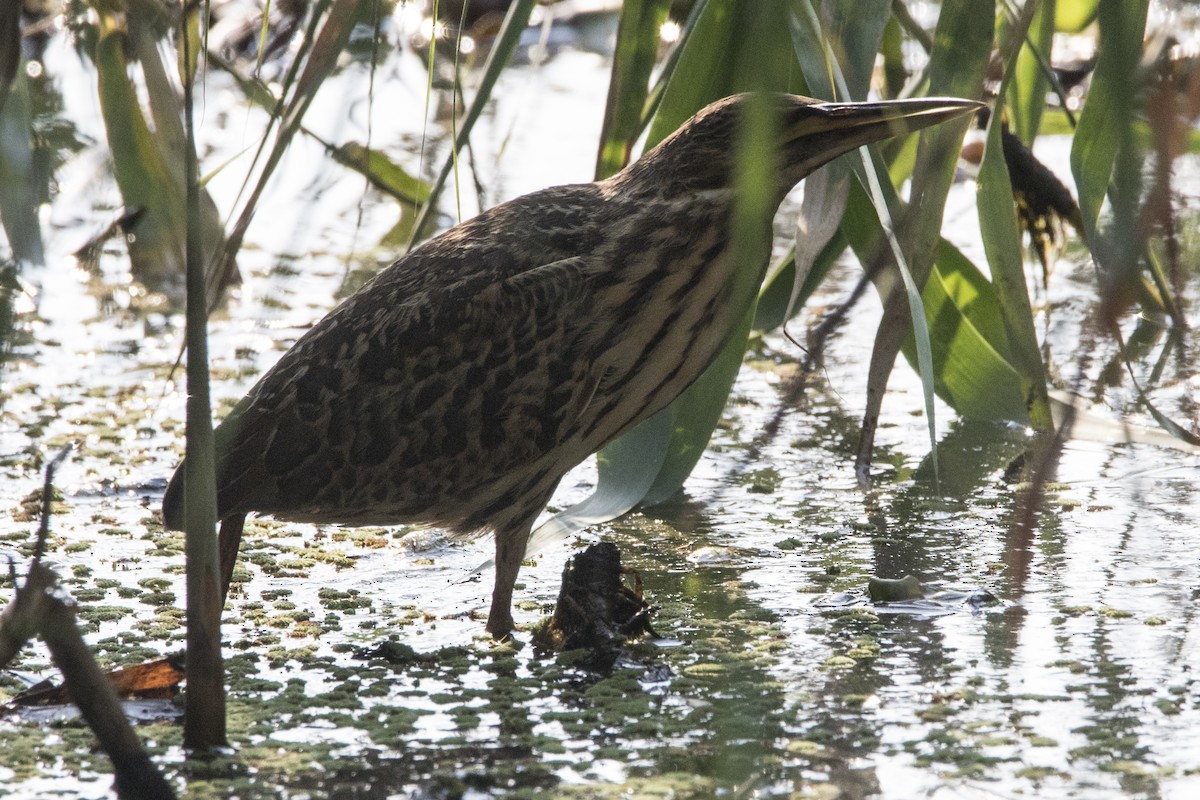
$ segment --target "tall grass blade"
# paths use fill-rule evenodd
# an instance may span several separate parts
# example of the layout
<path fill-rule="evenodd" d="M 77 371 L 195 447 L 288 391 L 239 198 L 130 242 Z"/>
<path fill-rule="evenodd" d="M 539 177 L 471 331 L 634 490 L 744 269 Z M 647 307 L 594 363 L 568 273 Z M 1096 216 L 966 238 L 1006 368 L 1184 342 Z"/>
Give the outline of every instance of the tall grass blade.
<path fill-rule="evenodd" d="M 544 522 L 533 531 L 526 548 L 526 553 L 534 553 L 587 527 L 617 518 L 634 508 L 652 488 L 671 441 L 673 429 L 673 411 L 668 407 L 608 446 L 597 457 L 598 482 L 596 490 L 585 500 L 564 510 Z"/>
<path fill-rule="evenodd" d="M 521 35 L 528 25 L 536 0 L 516 0 L 509 7 L 485 65 L 478 89 L 457 129 L 451 154 L 447 158 L 431 187 L 429 198 L 421 210 L 413 227 L 413 236 L 410 247 L 423 235 L 437 210 L 439 200 L 447 180 L 455 166 L 458 151 L 465 147 L 477 121 L 488 101 L 501 74 L 508 64 L 519 43 Z"/>
<path fill-rule="evenodd" d="M 823 1 L 817 8 L 811 0 L 793 0 L 789 26 L 795 54 L 814 97 L 831 100 L 845 101 L 866 99 L 877 54 L 882 43 L 883 31 L 889 17 L 890 0 L 869 0 L 853 3 Z"/>
<path fill-rule="evenodd" d="M 23 8 L 23 3 L 11 1 L 0 3 L 0 111 L 2 111 L 10 92 L 21 62 L 21 16 Z"/>
<path fill-rule="evenodd" d="M 679 491 L 703 455 L 727 405 L 732 387 L 745 358 L 748 339 L 756 308 L 752 303 L 743 321 L 732 334 L 727 344 L 693 386 L 660 414 L 669 414 L 672 434 L 662 461 L 651 485 L 639 503 L 645 506 L 652 506 L 667 501 Z"/>
<path fill-rule="evenodd" d="M 649 506 L 663 502 L 677 493 L 699 461 L 719 421 L 744 358 L 758 293 L 770 255 L 770 241 L 762 232 L 769 229 L 774 211 L 770 190 L 762 188 L 771 186 L 778 124 L 766 95 L 760 93 L 748 109 L 739 138 L 735 171 L 736 198 L 731 225 L 732 251 L 742 266 L 727 299 L 728 304 L 741 312 L 741 321 L 730 333 L 726 345 L 697 381 L 662 413 L 670 413 L 672 437 L 651 486 L 640 503 Z"/>
<path fill-rule="evenodd" d="M 734 250 L 744 265 L 730 294 L 730 305 L 742 319 L 711 366 L 667 409 L 672 415 L 672 439 L 650 490 L 641 503 L 651 506 L 676 494 L 699 460 L 719 420 L 744 357 L 746 343 L 770 253 L 761 249 L 762 226 L 769 226 L 771 213 L 759 205 L 765 199 L 758 187 L 770 184 L 769 154 L 774 146 L 769 127 L 775 123 L 761 110 L 745 128 L 739 146 L 737 211 L 731 232 L 735 241 Z M 647 148 L 658 142 L 708 102 L 742 91 L 776 91 L 804 93 L 806 87 L 791 53 L 786 1 L 774 0 L 769 3 L 708 3 L 686 40 L 647 138 Z M 761 58 L 764 52 L 777 55 L 768 59 Z"/>
<path fill-rule="evenodd" d="M 1010 88 L 1008 92 L 1006 105 L 1010 113 L 1011 129 L 1026 146 L 1032 145 L 1039 129 L 1042 115 L 1046 105 L 1046 95 L 1050 87 L 1049 58 L 1054 30 L 1056 0 L 1026 0 L 1026 16 L 1032 15 L 1015 66 L 1011 68 Z M 999 97 L 1004 98 L 1006 94 L 1000 93 Z"/>
<path fill-rule="evenodd" d="M 868 375 L 867 401 L 855 469 L 860 483 L 867 485 L 875 434 L 888 378 L 910 328 L 916 334 L 918 361 L 932 360 L 926 331 L 920 331 L 919 297 L 913 292 L 926 285 L 940 238 L 944 207 L 958 157 L 959 150 L 969 119 L 936 126 L 921 132 L 913 173 L 908 210 L 897 231 L 900 248 L 893 247 L 894 255 L 907 257 L 910 275 L 901 274 L 905 292 L 889 291 L 884 302 L 884 316 L 876 334 Z M 992 44 L 994 4 L 989 0 L 971 0 L 962 3 L 942 5 L 929 64 L 930 95 L 975 98 L 981 94 L 983 76 Z M 925 377 L 925 366 L 921 367 L 926 413 L 932 414 L 932 381 Z M 872 171 L 864 159 L 864 172 L 870 181 Z M 931 417 L 931 442 L 936 442 Z"/>
<path fill-rule="evenodd" d="M 262 8 L 262 14 L 255 65 L 255 73 L 257 74 L 261 69 L 264 59 L 267 46 L 270 23 L 271 0 L 264 0 Z"/>
<path fill-rule="evenodd" d="M 34 165 L 32 105 L 27 77 L 18 73 L 5 90 L 6 95 L 0 108 L 0 217 L 14 262 L 40 265 L 44 263 L 44 247 L 37 210 L 46 190 L 37 186 Z"/>
<path fill-rule="evenodd" d="M 804 94 L 807 88 L 792 52 L 788 30 L 788 0 L 711 0 L 704 7 L 681 46 L 662 99 L 650 123 L 645 146 L 649 148 L 663 140 L 706 104 L 729 95 L 747 91 L 780 91 Z"/>
<path fill-rule="evenodd" d="M 367 147 L 357 142 L 348 142 L 340 146 L 326 145 L 331 156 L 339 163 L 363 175 L 375 188 L 401 202 L 413 204 L 426 202 L 430 196 L 431 190 L 429 184 L 410 173 L 381 150 Z"/>
<path fill-rule="evenodd" d="M 202 239 L 200 191 L 195 151 L 193 71 L 184 74 L 184 99 L 185 139 L 184 178 L 186 190 L 186 284 L 187 396 L 184 501 L 187 603 L 187 667 L 188 681 L 184 726 L 184 745 L 194 750 L 207 751 L 227 745 L 223 662 L 221 651 L 220 617 L 224 599 L 215 531 L 217 501 L 207 346 L 207 320 L 209 304 L 206 275 L 207 265 Z M 192 39 L 182 31 L 184 63 L 189 63 Z"/>
<path fill-rule="evenodd" d="M 907 257 L 893 228 L 888 198 L 884 193 L 869 148 L 860 148 L 862 168 L 859 175 L 867 187 L 902 280 L 911 328 L 915 336 L 919 370 L 922 383 L 931 450 L 936 451 L 936 427 L 934 415 L 934 374 L 931 348 L 920 291 L 930 268 L 924 260 L 918 262 L 919 281 L 910 271 Z M 877 335 L 868 382 L 868 405 L 864 415 L 863 431 L 856 468 L 861 483 L 868 483 L 867 472 L 875 429 L 888 377 L 904 338 L 902 327 L 907 323 L 895 304 L 894 296 L 887 298 L 892 314 L 886 314 Z M 822 23 L 809 0 L 797 0 L 794 26 L 797 54 L 810 85 L 823 85 L 827 91 L 839 93 L 843 98 L 852 99 L 841 66 L 822 32 Z M 858 46 L 859 57 L 854 66 L 859 90 L 863 89 L 870 67 L 862 63 L 864 54 L 875 52 L 881 42 L 886 15 L 881 12 L 879 25 L 872 31 L 874 36 L 869 47 Z M 926 229 L 935 224 L 940 229 L 944 193 L 940 203 L 935 199 L 921 219 Z M 923 135 L 922 142 L 944 136 L 940 127 Z M 835 16 L 834 26 L 845 31 L 845 17 Z M 926 259 L 924 251 L 910 247 L 909 252 L 918 259 Z M 843 44 L 843 52 L 851 53 L 857 50 Z M 831 41 L 847 41 L 834 35 L 829 36 Z M 931 264 L 933 255 L 930 251 L 926 261 Z M 914 178 L 914 193 L 920 185 Z M 799 295 L 798 285 L 792 294 Z M 909 230 L 917 231 L 916 224 Z"/>
<path fill-rule="evenodd" d="M 796 261 L 794 251 L 771 267 L 757 303 L 756 315 L 751 327 L 757 331 L 771 331 L 788 322 L 791 314 L 797 313 L 828 274 L 829 270 L 849 245 L 839 225 L 816 257 L 809 263 L 807 273 L 800 277 L 800 287 L 797 293 Z"/>
<path fill-rule="evenodd" d="M 167 69 L 145 17 L 139 17 L 130 32 L 130 39 L 144 78 L 154 132 L 153 140 L 170 173 L 170 184 L 164 190 L 178 192 L 181 197 L 186 194 L 186 168 L 189 164 L 194 170 L 196 163 L 195 149 L 188 145 L 178 94 L 169 77 Z M 213 255 L 224 246 L 225 238 L 223 222 L 218 209 L 208 192 L 201 185 L 195 217 L 185 205 L 176 207 L 187 217 L 172 218 L 168 223 L 175 229 L 182 230 L 186 227 L 197 235 L 202 263 L 211 264 Z M 181 81 L 194 81 L 197 54 L 194 50 L 199 43 L 196 14 L 192 12 L 183 18 L 179 40 L 181 47 L 179 64 L 191 71 L 179 75 Z"/>
<path fill-rule="evenodd" d="M 1022 395 L 1026 401 L 1030 423 L 1039 431 L 1052 432 L 1053 425 L 1044 369 L 1034 325 L 1032 309 L 1028 295 L 1021 244 L 1021 231 L 1018 223 L 1011 182 L 1001 140 L 1003 114 L 993 112 L 989 121 L 986 147 L 977 180 L 977 206 L 983 242 L 990 266 L 1013 365 L 1017 370 Z M 1036 3 L 1030 3 L 1010 33 L 1008 66 L 998 96 L 1001 102 L 1009 96 L 1020 102 L 1016 78 L 1021 66 L 1020 57 L 1012 58 L 1014 51 L 1022 52 L 1027 29 L 1038 11 Z"/>
<path fill-rule="evenodd" d="M 937 395 L 960 415 L 971 419 L 1028 422 L 1025 404 L 1019 391 L 1016 371 L 1011 365 L 1007 338 L 994 288 L 981 271 L 954 246 L 942 238 L 935 252 L 934 268 L 922 291 L 922 300 L 929 329 Z M 856 182 L 851 185 L 848 208 L 841 225 L 841 236 L 871 272 L 876 272 L 872 260 L 880 257 L 881 229 L 870 199 L 861 185 Z M 902 351 L 911 364 L 916 364 L 915 338 L 910 334 L 905 340 Z M 893 282 L 886 276 L 877 276 L 876 280 L 886 292 Z M 889 184 L 882 181 L 881 188 L 888 194 Z M 889 203 L 899 202 L 889 197 Z"/>
<path fill-rule="evenodd" d="M 1098 220 L 1101 206 L 1109 187 L 1118 153 L 1127 140 L 1138 111 L 1136 78 L 1140 61 L 1149 0 L 1123 0 L 1099 3 L 1100 31 L 1100 47 L 1092 82 L 1073 141 L 1070 160 L 1088 245 L 1093 253 L 1098 252 Z"/>
<path fill-rule="evenodd" d="M 690 39 L 698 20 L 703 18 L 709 0 L 695 0 L 682 27 L 678 41 L 665 58 L 658 75 L 648 93 L 642 114 L 642 130 L 647 129 L 657 113 L 660 104 L 670 78 L 674 74 L 680 56 L 684 49 L 683 45 Z"/>
<path fill-rule="evenodd" d="M 854 5 L 829 1 L 821 3 L 822 20 L 809 0 L 797 0 L 793 5 L 790 28 L 794 51 L 812 95 L 823 99 L 840 100 L 864 99 L 867 94 L 875 61 L 889 16 L 889 0 L 872 0 Z M 804 194 L 798 218 L 791 291 L 784 315 L 788 320 L 811 291 L 814 284 L 807 279 L 835 233 L 846 211 L 851 173 L 850 158 L 842 158 L 834 161 L 806 180 Z"/>
<path fill-rule="evenodd" d="M 1080 33 L 1095 20 L 1101 0 L 1057 0 L 1056 4 L 1054 24 L 1056 30 L 1068 33 Z"/>
<path fill-rule="evenodd" d="M 332 73 L 353 29 L 358 0 L 331 0 L 325 4 L 329 12 L 321 19 L 320 8 L 314 9 L 312 25 L 304 38 L 306 45 L 296 57 L 283 84 L 284 88 L 270 124 L 264 133 L 254 160 L 256 164 L 263 151 L 273 124 L 278 120 L 278 129 L 263 167 L 231 230 L 220 256 L 209 272 L 209 289 L 210 307 L 227 275 L 234 269 L 234 262 L 267 184 L 300 127 L 303 117 L 326 78 Z"/>
<path fill-rule="evenodd" d="M 739 201 L 731 234 L 742 243 L 735 250 L 745 265 L 728 299 L 742 321 L 730 333 L 726 346 L 702 376 L 669 407 L 599 452 L 599 482 L 592 497 L 543 524 L 530 540 L 540 546 L 584 525 L 615 518 L 641 503 L 650 504 L 663 501 L 678 491 L 703 453 L 722 412 L 742 361 L 758 294 L 769 255 L 758 243 L 764 226 L 769 226 L 770 212 L 764 212 L 762 187 L 770 185 L 772 142 L 769 106 L 761 105 L 745 127 L 738 151 Z M 762 59 L 761 53 L 790 53 L 785 2 L 744 2 L 740 3 L 709 2 L 689 28 L 647 136 L 646 148 L 658 143 L 709 102 L 742 90 L 796 91 L 800 71 L 790 59 Z M 665 432 L 670 436 L 664 447 L 661 438 Z"/>
<path fill-rule="evenodd" d="M 123 15 L 100 13 L 98 25 L 99 29 L 94 58 L 97 74 L 101 115 L 107 132 L 116 182 L 127 207 L 143 210 L 130 251 L 134 274 L 151 285 L 160 284 L 170 277 L 184 273 L 185 187 L 176 179 L 143 114 L 130 76 L 126 48 L 129 33 Z"/>
<path fill-rule="evenodd" d="M 928 322 L 940 397 L 962 417 L 977 420 L 1028 423 L 1029 417 L 1017 370 L 1014 366 L 1003 316 L 994 286 L 973 263 L 944 238 L 937 249 L 934 269 L 922 293 Z M 912 362 L 914 343 L 905 342 L 905 353 Z"/>
<path fill-rule="evenodd" d="M 670 0 L 627 0 L 622 6 L 596 169 L 596 178 L 601 179 L 616 173 L 628 163 L 635 141 L 643 129 L 643 112 L 649 88 L 649 80 L 657 55 L 661 30 L 670 6 Z"/>

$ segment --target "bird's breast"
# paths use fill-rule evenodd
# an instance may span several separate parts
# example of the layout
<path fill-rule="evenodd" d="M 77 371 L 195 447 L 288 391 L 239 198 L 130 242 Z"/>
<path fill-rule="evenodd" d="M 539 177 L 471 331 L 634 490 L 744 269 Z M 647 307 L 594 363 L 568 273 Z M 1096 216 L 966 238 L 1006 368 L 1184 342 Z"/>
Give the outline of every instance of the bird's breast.
<path fill-rule="evenodd" d="M 592 327 L 594 359 L 603 368 L 603 377 L 576 430 L 580 449 L 592 452 L 670 403 L 699 377 L 722 348 L 742 311 L 732 302 L 735 272 L 744 268 L 761 272 L 761 265 L 743 265 L 730 250 L 726 207 L 723 203 L 695 204 L 659 215 L 641 215 L 642 223 L 627 225 L 616 239 L 604 272 L 594 276 L 597 324 Z"/>

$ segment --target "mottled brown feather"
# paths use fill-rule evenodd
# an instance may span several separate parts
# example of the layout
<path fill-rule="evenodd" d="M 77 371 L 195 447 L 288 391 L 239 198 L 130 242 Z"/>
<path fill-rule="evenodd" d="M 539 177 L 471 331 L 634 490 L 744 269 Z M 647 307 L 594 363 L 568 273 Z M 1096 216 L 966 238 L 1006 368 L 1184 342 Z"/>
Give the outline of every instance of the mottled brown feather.
<path fill-rule="evenodd" d="M 745 97 L 713 103 L 636 163 L 607 181 L 553 188 L 512 200 L 459 225 L 396 261 L 301 337 L 216 430 L 218 504 L 224 557 L 236 550 L 241 517 L 253 511 L 292 520 L 352 524 L 432 523 L 459 534 L 496 530 L 497 574 L 488 629 L 499 635 L 511 629 L 510 597 L 532 523 L 567 470 L 673 401 L 705 370 L 729 337 L 745 304 L 730 301 L 733 286 L 758 285 L 769 252 L 770 218 L 755 221 L 762 242 L 752 258 L 732 250 L 733 158 Z M 778 95 L 780 138 L 771 211 L 810 170 L 852 147 L 903 130 L 890 108 L 818 105 L 806 98 Z M 914 129 L 973 109 L 969 103 L 906 104 Z M 165 523 L 174 529 L 183 526 L 182 466 L 170 481 L 163 503 Z"/>

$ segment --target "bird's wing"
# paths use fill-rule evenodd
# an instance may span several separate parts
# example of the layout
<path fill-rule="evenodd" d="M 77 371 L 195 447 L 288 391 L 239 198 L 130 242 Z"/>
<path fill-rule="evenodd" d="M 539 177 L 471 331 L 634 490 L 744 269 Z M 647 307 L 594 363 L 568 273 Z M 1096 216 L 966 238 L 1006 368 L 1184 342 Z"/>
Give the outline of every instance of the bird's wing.
<path fill-rule="evenodd" d="M 406 496 L 464 491 L 553 449 L 590 399 L 599 379 L 587 354 L 588 302 L 586 258 L 573 256 L 501 279 L 477 275 L 399 302 L 387 293 L 359 293 L 307 333 L 258 383 L 217 431 L 220 515 L 255 510 L 298 518 L 359 514 L 377 497 L 377 506 L 396 505 L 397 522 L 424 499 Z"/>

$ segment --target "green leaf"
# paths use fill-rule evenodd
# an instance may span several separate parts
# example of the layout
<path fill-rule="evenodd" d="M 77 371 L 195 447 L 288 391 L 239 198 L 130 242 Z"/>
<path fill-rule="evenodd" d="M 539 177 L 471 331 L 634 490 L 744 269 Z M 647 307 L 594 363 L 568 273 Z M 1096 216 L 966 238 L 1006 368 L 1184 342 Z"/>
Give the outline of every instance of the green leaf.
<path fill-rule="evenodd" d="M 1012 189 L 1001 138 L 1003 128 L 1002 115 L 996 112 L 990 118 L 984 155 L 977 180 L 977 205 L 983 242 L 991 270 L 1009 349 L 1011 363 L 1017 371 L 1022 395 L 1026 398 L 1030 422 L 1037 431 L 1053 431 L 1053 423 L 1047 392 L 1045 372 L 1034 327 L 1033 316 L 1026 283 L 1021 244 L 1021 236 Z M 1021 69 L 1019 56 L 1014 66 L 1012 58 L 998 95 L 1002 98 L 1015 94 L 1014 75 Z M 1019 48 L 1036 8 L 1029 5 L 1014 29 L 1011 38 Z"/>
<path fill-rule="evenodd" d="M 921 294 L 930 336 L 935 392 L 960 415 L 969 419 L 1027 421 L 1027 412 L 1018 385 L 1016 370 L 1008 362 L 1008 342 L 994 288 L 980 270 L 951 244 L 941 239 L 935 252 L 934 266 Z M 848 209 L 841 228 L 846 240 L 862 261 L 874 257 L 882 234 L 864 189 L 857 184 L 852 186 Z M 906 337 L 902 351 L 911 364 L 916 362 L 915 340 L 911 333 Z"/>
<path fill-rule="evenodd" d="M 1012 130 L 1025 145 L 1032 145 L 1038 131 L 1050 84 L 1046 69 L 1048 65 L 1054 29 L 1056 0 L 1040 0 L 1015 66 L 1007 107 L 1010 113 Z"/>
<path fill-rule="evenodd" d="M 532 533 L 526 547 L 526 553 L 536 552 L 551 544 L 562 540 L 583 528 L 617 518 L 634 508 L 649 492 L 667 455 L 672 436 L 673 410 L 669 408 L 661 411 L 609 445 L 597 456 L 598 480 L 596 491 L 585 500 L 555 515 L 538 526 Z M 491 565 L 490 561 L 478 569 Z"/>
<path fill-rule="evenodd" d="M 696 464 L 717 423 L 741 363 L 754 307 L 769 255 L 769 242 L 762 239 L 775 208 L 767 209 L 761 187 L 769 184 L 774 134 L 769 104 L 758 102 L 743 129 L 738 152 L 739 196 L 731 232 L 735 251 L 746 266 L 731 289 L 728 301 L 742 323 L 730 333 L 728 343 L 704 374 L 669 407 L 602 449 L 598 456 L 601 469 L 595 493 L 579 507 L 567 510 L 541 527 L 535 541 L 539 547 L 556 527 L 572 531 L 584 514 L 593 522 L 614 518 L 640 502 L 661 502 L 677 492 Z M 797 65 L 786 58 L 762 58 L 762 53 L 779 54 L 792 52 L 787 29 L 787 6 L 783 0 L 711 0 L 702 8 L 682 46 L 650 127 L 645 147 L 656 145 L 709 102 L 741 91 L 796 91 L 802 88 Z M 657 449 L 664 429 L 671 435 L 662 450 Z M 643 486 L 641 497 L 629 499 Z"/>
<path fill-rule="evenodd" d="M 719 420 L 743 360 L 758 291 L 769 255 L 769 235 L 764 235 L 775 210 L 770 192 L 761 189 L 771 185 L 771 172 L 774 168 L 773 148 L 777 137 L 776 125 L 771 104 L 760 95 L 748 108 L 739 140 L 735 174 L 738 189 L 733 215 L 730 250 L 743 265 L 725 299 L 728 304 L 741 312 L 741 323 L 730 333 L 726 344 L 698 380 L 658 416 L 666 415 L 671 427 L 671 438 L 655 473 L 653 482 L 641 502 L 648 506 L 665 501 L 680 489 L 701 456 Z M 602 451 L 600 456 L 616 464 L 611 448 L 624 442 L 619 440 Z M 651 463 L 643 461 L 643 468 L 648 469 Z"/>
<path fill-rule="evenodd" d="M 867 407 L 864 413 L 863 435 L 858 448 L 856 471 L 861 482 L 867 479 L 873 440 L 888 377 L 910 329 L 916 334 L 918 364 L 923 384 L 932 448 L 936 446 L 932 397 L 936 381 L 931 378 L 932 342 L 917 321 L 921 319 L 920 303 L 912 289 L 926 285 L 938 246 L 945 203 L 968 120 L 940 125 L 922 132 L 914 165 L 908 210 L 899 234 L 912 276 L 902 274 L 906 290 L 903 297 L 891 289 L 884 301 L 884 317 L 877 332 L 868 373 Z M 929 93 L 934 96 L 979 97 L 993 37 L 994 3 L 990 0 L 970 0 L 959 3 L 942 5 L 929 62 Z M 901 248 L 892 243 L 898 257 Z"/>
<path fill-rule="evenodd" d="M 793 13 L 789 18 L 793 49 L 814 97 L 838 101 L 865 100 L 869 89 L 877 54 L 881 45 L 884 29 L 891 16 L 889 12 L 890 0 L 862 0 L 852 3 L 827 1 L 820 4 L 820 21 L 810 0 L 792 0 Z M 836 64 L 826 59 L 831 47 L 836 55 Z"/>
<path fill-rule="evenodd" d="M 881 43 L 880 52 L 883 57 L 882 71 L 884 79 L 884 85 L 883 94 L 885 98 L 898 98 L 903 90 L 908 77 L 904 62 L 903 45 L 903 32 L 900 25 L 894 16 L 889 14 Z"/>
<path fill-rule="evenodd" d="M 423 234 L 432 215 L 436 212 L 438 200 L 447 180 L 455 165 L 458 152 L 465 146 L 477 121 L 491 97 L 495 85 L 519 43 L 521 35 L 527 26 L 536 0 L 516 0 L 509 7 L 501 28 L 490 50 L 478 88 L 464 117 L 458 125 L 453 147 L 431 188 L 430 195 L 413 227 L 414 238 Z"/>
<path fill-rule="evenodd" d="M 652 506 L 670 499 L 683 485 L 702 456 L 727 404 L 730 393 L 744 359 L 753 312 L 752 308 L 744 322 L 732 336 L 722 351 L 696 382 L 669 407 L 659 414 L 668 414 L 671 425 L 671 437 L 655 479 L 642 500 L 643 505 Z"/>
<path fill-rule="evenodd" d="M 825 20 L 819 22 L 810 2 L 794 2 L 789 26 L 795 54 L 811 91 L 818 97 L 845 100 L 863 99 L 867 94 L 875 62 L 889 15 L 889 0 L 873 0 L 855 4 L 822 3 Z M 853 155 L 833 161 L 807 179 L 798 217 L 796 242 L 791 259 L 793 284 L 784 313 L 786 318 L 799 308 L 815 288 L 816 282 L 808 280 L 817 266 L 821 277 L 832 261 L 826 245 L 837 238 L 838 225 L 846 209 L 852 165 Z M 842 55 L 839 63 L 832 60 L 832 49 Z"/>
<path fill-rule="evenodd" d="M 182 83 L 195 80 L 200 53 L 205 44 L 201 35 L 199 19 L 202 5 L 197 5 L 189 7 L 177 32 L 177 70 L 179 79 Z M 267 21 L 267 12 L 265 8 L 263 16 L 263 25 L 265 29 Z M 185 36 L 187 41 L 185 46 L 184 40 Z"/>
<path fill-rule="evenodd" d="M 425 203 L 430 197 L 431 189 L 428 183 L 412 175 L 383 152 L 373 148 L 369 148 L 357 142 L 348 142 L 340 146 L 331 148 L 330 152 L 336 161 L 358 172 L 367 178 L 376 188 L 400 201 L 408 203 Z"/>
<path fill-rule="evenodd" d="M 183 185 L 161 151 L 142 112 L 128 69 L 126 54 L 127 34 L 122 16 L 101 14 L 99 20 L 100 30 L 95 52 L 100 108 L 108 138 L 117 183 L 126 206 L 144 210 L 134 230 L 135 238 L 129 249 L 135 274 L 152 284 L 183 273 L 186 208 Z"/>
<path fill-rule="evenodd" d="M 788 321 L 789 308 L 793 315 L 801 309 L 815 290 L 824 280 L 832 266 L 846 249 L 847 241 L 839 228 L 824 246 L 811 264 L 797 292 L 795 287 L 796 277 L 796 264 L 793 251 L 770 270 L 758 300 L 753 329 L 759 331 L 772 331 Z"/>
<path fill-rule="evenodd" d="M 1100 4 L 1100 40 L 1099 55 L 1089 93 L 1080 117 L 1071 152 L 1071 167 L 1076 184 L 1081 215 L 1090 248 L 1095 252 L 1098 244 L 1096 226 L 1101 206 L 1108 188 L 1117 154 L 1138 110 L 1137 103 L 1131 102 L 1138 94 L 1137 79 L 1149 0 L 1122 0 Z"/>
<path fill-rule="evenodd" d="M 185 166 L 189 164 L 197 168 L 194 150 L 188 147 L 177 92 L 169 80 L 167 68 L 160 53 L 150 22 L 150 15 L 146 14 L 130 18 L 130 37 L 142 71 L 154 127 L 153 142 L 170 172 L 171 182 L 166 190 L 186 192 Z M 201 189 L 198 198 L 198 207 L 188 226 L 198 235 L 199 259 L 205 268 L 211 263 L 213 254 L 221 250 L 225 240 L 223 221 L 214 201 L 207 191 Z M 189 36 L 187 40 L 188 49 L 199 45 L 198 40 Z M 170 224 L 177 227 L 181 222 L 172 218 Z"/>
<path fill-rule="evenodd" d="M 650 76 L 657 56 L 661 29 L 670 7 L 670 0 L 626 0 L 622 7 L 595 175 L 598 180 L 612 175 L 628 163 L 633 146 L 643 127 L 642 113 L 647 99 Z"/>
<path fill-rule="evenodd" d="M 648 505 L 664 501 L 678 491 L 698 461 L 717 424 L 741 364 L 760 286 L 770 254 L 769 225 L 776 209 L 766 187 L 770 185 L 777 123 L 768 102 L 752 102 L 738 140 L 738 156 L 735 168 L 737 193 L 731 230 L 731 250 L 743 264 L 726 300 L 741 322 L 730 334 L 726 345 L 704 374 L 671 405 L 673 428 L 669 450 L 644 501 Z M 761 53 L 789 53 L 785 2 L 730 3 L 711 0 L 687 41 L 651 129 L 650 141 L 654 141 L 661 122 L 681 113 L 690 102 L 707 102 L 741 91 L 798 91 L 802 85 L 797 66 L 782 58 L 762 59 Z M 711 80 L 706 86 L 690 79 L 687 69 L 696 69 Z M 753 19 L 753 24 L 731 24 L 730 13 L 736 14 L 732 19 Z M 725 51 L 708 49 L 718 42 L 724 45 Z M 733 67 L 714 70 L 713 64 Z M 725 26 L 724 37 L 716 27 Z M 754 14 L 745 15 L 753 4 Z"/>
<path fill-rule="evenodd" d="M 976 420 L 1025 422 L 1028 418 L 1016 371 L 1009 362 L 1008 345 L 994 287 L 970 260 L 943 239 L 937 252 L 934 268 L 922 294 L 929 327 L 938 396 L 964 418 Z M 914 344 L 910 337 L 903 350 L 910 363 L 915 359 Z"/>
<path fill-rule="evenodd" d="M 38 212 L 43 190 L 39 190 L 35 173 L 32 134 L 32 108 L 27 77 L 19 72 L 7 89 L 7 96 L 0 108 L 0 219 L 14 260 L 38 264 L 44 263 L 44 249 Z"/>
<path fill-rule="evenodd" d="M 891 219 L 900 208 L 892 183 L 877 181 L 882 169 L 864 156 L 862 166 L 855 167 L 861 181 L 872 188 L 878 216 L 860 206 L 859 213 L 871 216 L 867 231 L 847 229 L 859 225 L 852 212 L 843 216 L 843 231 L 865 265 L 877 259 L 881 232 L 887 232 L 905 292 L 894 292 L 894 273 L 875 283 L 886 292 L 884 318 L 877 332 L 868 378 L 868 399 L 858 457 L 859 480 L 866 480 L 873 438 L 888 377 L 909 331 L 915 328 L 916 348 L 929 422 L 931 447 L 935 445 L 933 398 L 937 385 L 933 367 L 932 345 L 924 325 L 911 326 L 910 321 L 924 319 L 919 288 L 927 280 L 940 234 L 942 214 L 965 123 L 952 123 L 924 131 L 919 141 L 912 185 L 913 201 L 900 232 L 902 244 L 891 233 Z M 992 37 L 990 2 L 974 2 L 942 7 L 929 69 L 932 94 L 972 97 L 978 94 Z M 796 16 L 797 52 L 810 84 L 837 86 L 838 66 L 817 57 L 828 49 L 819 35 L 815 13 L 805 0 Z"/>
<path fill-rule="evenodd" d="M 1054 19 L 1055 30 L 1068 33 L 1080 33 L 1095 19 L 1099 5 L 1099 0 L 1057 0 Z"/>
<path fill-rule="evenodd" d="M 2 111 L 11 90 L 21 62 L 21 18 L 24 4 L 14 2 L 0 3 L 0 111 Z"/>
<path fill-rule="evenodd" d="M 783 0 L 709 0 L 684 43 L 649 131 L 646 144 L 647 149 L 661 141 L 705 105 L 723 97 L 746 91 L 780 91 L 805 94 L 806 88 L 793 56 L 788 29 L 787 3 Z"/>

